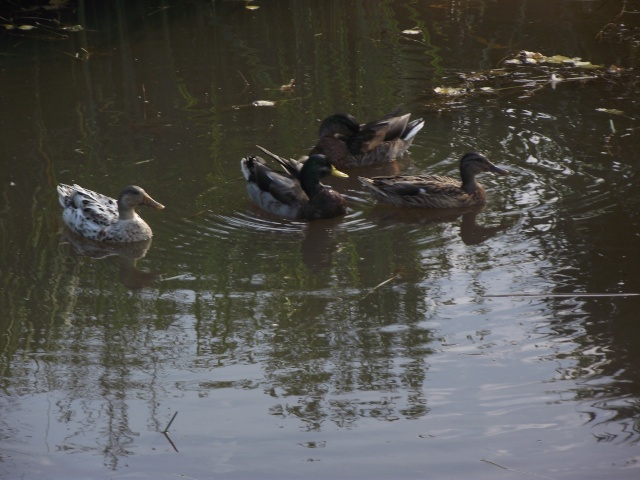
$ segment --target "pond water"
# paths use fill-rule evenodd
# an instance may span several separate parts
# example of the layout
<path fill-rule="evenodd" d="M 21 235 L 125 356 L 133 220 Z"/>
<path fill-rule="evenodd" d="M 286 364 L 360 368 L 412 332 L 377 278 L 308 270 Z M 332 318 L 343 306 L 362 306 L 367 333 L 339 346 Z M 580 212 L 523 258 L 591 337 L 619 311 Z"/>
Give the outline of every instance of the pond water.
<path fill-rule="evenodd" d="M 407 0 L 138 1 L 79 2 L 72 9 L 15 13 L 1 34 L 1 67 L 0 340 L 0 477 L 7 479 L 130 478 L 473 478 L 628 479 L 640 476 L 640 271 L 639 1 Z M 287 158 L 303 155 L 315 144 L 320 119 L 343 110 L 366 122 L 398 107 L 427 121 L 407 155 L 392 164 L 348 171 L 350 178 L 326 181 L 348 199 L 346 216 L 307 224 L 268 215 L 249 202 L 238 163 L 259 144 Z M 139 184 L 167 209 L 139 211 L 155 232 L 153 241 L 137 248 L 104 250 L 80 241 L 64 232 L 55 186 L 71 182 L 115 197 L 125 184 Z M 482 152 L 511 175 L 480 177 L 490 196 L 486 209 L 466 212 L 408 210 L 379 206 L 360 188 L 357 178 L 396 171 L 457 176 L 458 158 L 471 149 Z M 584 63 L 503 65 L 522 51 L 581 58 Z"/>

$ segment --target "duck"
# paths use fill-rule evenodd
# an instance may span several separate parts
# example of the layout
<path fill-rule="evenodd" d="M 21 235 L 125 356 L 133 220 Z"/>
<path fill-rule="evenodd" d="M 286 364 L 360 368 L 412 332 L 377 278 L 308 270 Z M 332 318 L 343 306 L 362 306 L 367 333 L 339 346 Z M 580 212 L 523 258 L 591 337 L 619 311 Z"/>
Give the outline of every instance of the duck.
<path fill-rule="evenodd" d="M 508 171 L 498 167 L 492 163 L 484 156 L 478 153 L 473 152 L 464 154 L 460 162 L 460 173 L 461 181 L 448 177 L 433 175 L 416 176 L 412 175 L 383 176 L 368 178 L 359 176 L 359 180 L 378 202 L 397 206 L 429 208 L 464 208 L 486 205 L 486 193 L 484 189 L 476 180 L 476 175 L 485 172 L 490 172 L 502 175 L 508 175 Z"/>
<path fill-rule="evenodd" d="M 121 192 L 117 200 L 77 185 L 58 184 L 57 189 L 59 202 L 63 208 L 63 221 L 70 230 L 81 237 L 99 242 L 120 243 L 140 242 L 148 240 L 152 237 L 152 231 L 148 224 L 136 213 L 135 208 L 142 205 L 151 207 L 155 209 L 164 209 L 165 207 L 153 199 L 140 187 L 133 185 L 125 187 Z"/>
<path fill-rule="evenodd" d="M 311 220 L 333 218 L 346 213 L 346 203 L 344 198 L 336 191 L 320 183 L 321 178 L 331 175 L 345 178 L 349 176 L 338 170 L 324 155 L 318 154 L 311 155 L 303 162 L 291 159 L 285 159 L 259 146 L 257 147 L 273 158 L 284 168 L 284 172 L 273 171 L 261 157 L 249 156 L 241 160 L 241 170 L 247 182 L 247 189 L 250 199 L 264 210 L 282 217 L 295 220 Z"/>
<path fill-rule="evenodd" d="M 367 166 L 380 163 L 391 162 L 404 153 L 412 143 L 415 135 L 423 128 L 425 121 L 421 118 L 410 121 L 411 114 L 397 115 L 397 109 L 381 118 L 362 125 L 351 115 L 346 113 L 336 113 L 324 119 L 321 123 L 319 131 L 319 140 L 315 147 L 311 150 L 310 154 L 325 154 L 335 166 L 340 169 Z"/>

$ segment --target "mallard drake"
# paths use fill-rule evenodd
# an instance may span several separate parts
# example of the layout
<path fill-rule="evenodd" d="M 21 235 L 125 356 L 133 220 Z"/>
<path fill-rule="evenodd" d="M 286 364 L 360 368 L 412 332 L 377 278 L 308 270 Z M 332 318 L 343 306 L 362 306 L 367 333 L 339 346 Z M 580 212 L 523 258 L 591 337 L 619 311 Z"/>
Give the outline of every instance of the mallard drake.
<path fill-rule="evenodd" d="M 76 185 L 71 186 L 61 183 L 57 188 L 60 203 L 63 208 L 63 219 L 65 224 L 75 233 L 82 237 L 103 242 L 111 242 L 116 243 L 145 241 L 152 237 L 151 229 L 134 210 L 136 206 L 145 205 L 157 209 L 164 209 L 163 205 L 155 201 L 141 188 L 137 186 L 128 186 L 123 189 L 117 201 L 112 198 Z"/>
<path fill-rule="evenodd" d="M 311 220 L 335 217 L 346 213 L 346 203 L 344 199 L 339 193 L 327 186 L 321 184 L 320 179 L 329 175 L 341 177 L 348 177 L 333 166 L 324 155 L 315 154 L 310 156 L 304 163 L 289 159 L 285 159 L 269 152 L 265 149 L 258 147 L 263 151 L 279 162 L 287 172 L 277 172 L 270 169 L 260 157 L 250 156 L 241 160 L 241 170 L 247 182 L 247 190 L 250 197 L 255 203 L 265 210 L 286 218 L 302 220 Z"/>
<path fill-rule="evenodd" d="M 466 153 L 460 161 L 460 171 L 461 181 L 448 177 L 432 175 L 420 176 L 403 175 L 367 178 L 359 177 L 360 181 L 373 195 L 380 202 L 399 206 L 433 208 L 459 208 L 486 205 L 486 193 L 484 189 L 475 179 L 476 175 L 483 172 L 493 172 L 504 176 L 509 172 L 494 165 L 485 157 L 477 153 Z"/>
<path fill-rule="evenodd" d="M 345 113 L 339 113 L 329 116 L 321 122 L 319 134 L 321 139 L 309 154 L 325 154 L 337 168 L 347 168 L 365 166 L 377 163 L 389 162 L 401 155 L 409 148 L 415 136 L 424 127 L 424 122 L 421 118 L 409 121 L 411 114 L 399 115 L 394 111 L 381 119 L 360 125 L 354 117 Z"/>

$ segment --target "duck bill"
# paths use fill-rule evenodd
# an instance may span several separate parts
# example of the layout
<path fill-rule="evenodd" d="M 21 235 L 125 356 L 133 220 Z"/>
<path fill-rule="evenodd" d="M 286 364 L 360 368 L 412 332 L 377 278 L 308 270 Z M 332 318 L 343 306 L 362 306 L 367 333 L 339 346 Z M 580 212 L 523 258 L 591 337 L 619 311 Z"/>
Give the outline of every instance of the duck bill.
<path fill-rule="evenodd" d="M 496 173 L 502 175 L 508 175 L 509 173 L 509 171 L 503 169 L 496 166 L 492 164 L 490 170 L 491 172 Z"/>
<path fill-rule="evenodd" d="M 149 195 L 145 194 L 143 202 L 143 205 L 151 207 L 155 209 L 165 209 L 164 205 L 161 204 L 150 197 Z"/>
<path fill-rule="evenodd" d="M 349 178 L 347 174 L 340 171 L 332 165 L 331 168 L 331 175 L 333 176 L 345 178 Z"/>

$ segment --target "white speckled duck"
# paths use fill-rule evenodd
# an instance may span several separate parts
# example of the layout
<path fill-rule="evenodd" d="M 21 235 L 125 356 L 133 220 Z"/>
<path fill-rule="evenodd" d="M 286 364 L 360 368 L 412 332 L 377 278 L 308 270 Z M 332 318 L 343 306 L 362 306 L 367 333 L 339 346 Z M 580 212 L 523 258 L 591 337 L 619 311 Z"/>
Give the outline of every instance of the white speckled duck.
<path fill-rule="evenodd" d="M 164 209 L 163 205 L 155 201 L 141 188 L 137 186 L 128 186 L 123 189 L 117 201 L 114 199 L 76 185 L 71 186 L 60 183 L 57 188 L 59 196 L 59 201 L 63 208 L 63 221 L 75 233 L 85 238 L 105 242 L 119 243 L 145 241 L 152 237 L 151 229 L 134 210 L 136 206 L 145 205 L 157 209 Z"/>

